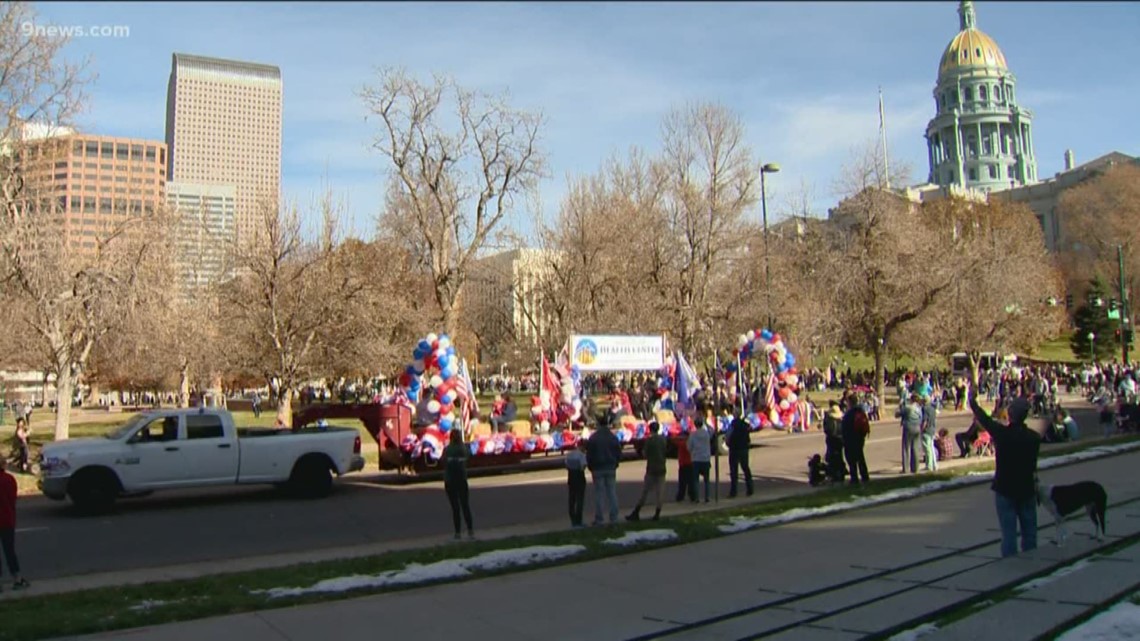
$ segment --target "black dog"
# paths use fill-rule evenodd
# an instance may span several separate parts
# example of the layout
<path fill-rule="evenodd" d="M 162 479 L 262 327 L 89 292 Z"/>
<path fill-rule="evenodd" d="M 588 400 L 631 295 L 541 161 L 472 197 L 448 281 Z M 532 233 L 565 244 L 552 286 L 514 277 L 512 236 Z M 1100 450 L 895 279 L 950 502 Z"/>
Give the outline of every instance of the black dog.
<path fill-rule="evenodd" d="M 1107 493 L 1101 484 L 1091 481 L 1085 481 L 1070 485 L 1056 486 L 1041 485 L 1039 480 L 1036 485 L 1037 501 L 1039 505 L 1044 505 L 1054 517 L 1057 533 L 1054 542 L 1058 545 L 1063 545 L 1068 535 L 1063 523 L 1063 518 L 1084 507 L 1094 526 L 1093 536 L 1099 541 L 1103 540 L 1105 532 L 1107 501 Z"/>

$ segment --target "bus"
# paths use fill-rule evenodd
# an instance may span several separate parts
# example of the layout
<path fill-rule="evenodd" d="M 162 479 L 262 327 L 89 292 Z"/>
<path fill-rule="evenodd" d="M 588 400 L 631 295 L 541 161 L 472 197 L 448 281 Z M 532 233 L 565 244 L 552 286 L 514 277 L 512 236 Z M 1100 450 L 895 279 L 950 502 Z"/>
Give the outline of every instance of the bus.
<path fill-rule="evenodd" d="M 997 369 L 1017 361 L 1017 355 L 1004 355 L 997 352 L 980 352 L 979 357 L 979 371 Z M 950 360 L 950 366 L 952 377 L 970 377 L 969 356 L 966 352 L 958 352 L 951 355 Z"/>

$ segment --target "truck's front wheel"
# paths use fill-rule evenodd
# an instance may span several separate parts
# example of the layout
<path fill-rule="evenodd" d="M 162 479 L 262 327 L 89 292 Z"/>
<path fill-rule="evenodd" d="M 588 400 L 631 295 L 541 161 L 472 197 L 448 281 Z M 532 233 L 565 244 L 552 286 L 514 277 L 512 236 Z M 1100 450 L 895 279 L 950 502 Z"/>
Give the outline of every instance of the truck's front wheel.
<path fill-rule="evenodd" d="M 107 471 L 95 470 L 88 470 L 77 473 L 68 484 L 68 495 L 75 507 L 83 514 L 102 514 L 108 512 L 113 506 L 119 491 L 119 484 L 113 474 Z"/>
<path fill-rule="evenodd" d="M 292 493 L 302 498 L 318 498 L 326 496 L 332 491 L 332 479 L 329 462 L 322 456 L 310 456 L 301 459 L 296 465 L 290 479 L 289 485 Z"/>

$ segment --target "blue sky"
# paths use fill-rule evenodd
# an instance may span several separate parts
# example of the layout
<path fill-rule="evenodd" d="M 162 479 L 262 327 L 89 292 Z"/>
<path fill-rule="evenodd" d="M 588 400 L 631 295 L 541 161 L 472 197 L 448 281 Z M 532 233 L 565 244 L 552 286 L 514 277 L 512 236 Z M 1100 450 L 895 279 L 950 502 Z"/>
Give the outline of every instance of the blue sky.
<path fill-rule="evenodd" d="M 380 65 L 403 66 L 415 74 L 448 73 L 466 87 L 510 91 L 512 105 L 544 113 L 550 178 L 542 185 L 540 215 L 555 215 L 569 177 L 595 171 L 604 159 L 633 145 L 658 150 L 660 119 L 671 107 L 692 100 L 715 100 L 735 110 L 745 121 L 750 142 L 760 159 L 779 162 L 784 170 L 769 181 L 769 208 L 779 213 L 806 184 L 817 215 L 836 201 L 836 178 L 856 147 L 878 136 L 878 86 L 885 95 L 892 164 L 910 164 L 915 178 L 924 181 L 927 171 L 923 131 L 934 110 L 932 91 L 941 54 L 958 29 L 957 2 L 810 3 L 101 3 L 38 3 L 40 24 L 129 26 L 128 38 L 75 38 L 66 50 L 70 57 L 90 56 L 96 77 L 80 127 L 97 133 L 163 139 L 166 89 L 173 51 L 280 65 L 284 82 L 283 185 L 286 196 L 310 204 L 326 182 L 347 201 L 355 234 L 371 237 L 382 200 L 385 166 L 369 145 L 376 132 L 356 94 Z M 997 40 L 1017 78 L 1020 103 L 1033 111 L 1040 177 L 1061 170 L 1064 150 L 1072 147 L 1080 163 L 1114 150 L 1140 155 L 1140 118 L 1136 118 L 1140 80 L 1140 3 L 1008 2 L 976 2 L 979 27 Z M 512 221 L 522 230 L 533 228 L 529 210 Z"/>

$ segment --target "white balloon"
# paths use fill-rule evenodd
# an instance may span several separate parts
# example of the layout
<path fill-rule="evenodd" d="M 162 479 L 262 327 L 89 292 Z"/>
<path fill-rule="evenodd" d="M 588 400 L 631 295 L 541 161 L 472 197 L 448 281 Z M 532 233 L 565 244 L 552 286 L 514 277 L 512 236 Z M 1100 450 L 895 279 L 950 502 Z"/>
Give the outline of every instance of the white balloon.
<path fill-rule="evenodd" d="M 744 347 L 749 341 L 747 335 L 743 334 L 738 337 L 738 343 L 739 347 Z"/>
<path fill-rule="evenodd" d="M 434 414 L 439 412 L 441 408 L 441 404 L 436 400 L 432 400 L 427 403 L 427 408 L 429 412 Z"/>
<path fill-rule="evenodd" d="M 795 404 L 798 400 L 798 396 L 794 393 L 790 393 L 787 397 L 787 401 L 791 404 Z"/>
<path fill-rule="evenodd" d="M 443 381 L 442 377 L 438 375 L 433 375 L 430 380 L 430 386 L 433 388 L 437 388 L 442 385 Z"/>
<path fill-rule="evenodd" d="M 442 337 L 438 339 L 438 348 L 446 350 L 451 344 L 450 339 L 446 337 Z"/>
<path fill-rule="evenodd" d="M 580 410 L 582 406 L 582 402 L 581 399 L 576 398 L 572 400 L 572 404 L 575 409 L 576 410 Z"/>
<path fill-rule="evenodd" d="M 751 341 L 755 340 L 756 336 L 756 335 L 755 331 L 751 330 L 746 335 L 749 341 Z"/>
<path fill-rule="evenodd" d="M 435 343 L 438 339 L 438 335 L 434 333 L 429 333 L 431 334 L 427 335 L 426 339 L 429 344 Z"/>

